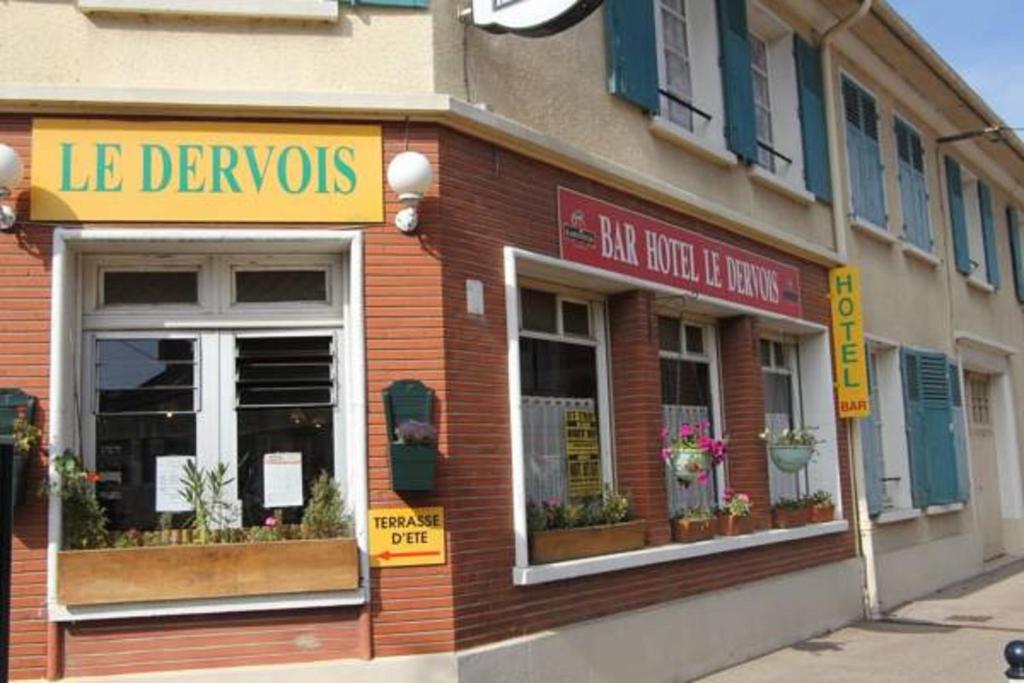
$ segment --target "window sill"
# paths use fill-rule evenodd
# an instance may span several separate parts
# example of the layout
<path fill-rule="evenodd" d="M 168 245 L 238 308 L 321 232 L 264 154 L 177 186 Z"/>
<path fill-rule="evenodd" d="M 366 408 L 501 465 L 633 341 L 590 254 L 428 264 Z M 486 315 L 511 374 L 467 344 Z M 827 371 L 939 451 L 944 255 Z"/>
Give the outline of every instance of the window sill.
<path fill-rule="evenodd" d="M 358 606 L 367 603 L 365 589 L 359 589 L 352 591 L 290 595 L 165 601 L 144 603 L 70 607 L 58 604 L 50 604 L 49 617 L 50 621 L 64 622 L 195 615 L 241 613 L 246 612 L 308 609 L 345 606 Z"/>
<path fill-rule="evenodd" d="M 981 292 L 989 294 L 992 294 L 996 291 L 994 286 L 989 283 L 972 276 L 967 276 L 967 285 Z"/>
<path fill-rule="evenodd" d="M 212 3 L 205 0 L 78 0 L 78 8 L 85 13 L 99 12 L 210 16 L 241 18 L 261 18 L 315 21 L 337 21 L 339 17 L 339 4 L 334 0 L 218 0 Z"/>
<path fill-rule="evenodd" d="M 815 198 L 813 194 L 782 179 L 778 176 L 760 166 L 754 165 L 749 167 L 749 174 L 752 181 L 801 205 L 809 206 L 815 204 Z"/>
<path fill-rule="evenodd" d="M 912 508 L 896 509 L 885 511 L 872 520 L 873 524 L 877 526 L 879 525 L 894 524 L 920 518 L 923 514 L 920 510 Z"/>
<path fill-rule="evenodd" d="M 941 264 L 941 260 L 936 256 L 906 241 L 902 246 L 904 254 L 908 257 L 918 260 L 932 268 L 936 268 Z"/>
<path fill-rule="evenodd" d="M 850 220 L 851 227 L 866 236 L 886 244 L 892 245 L 900 243 L 900 239 L 885 228 L 858 216 L 853 216 Z"/>
<path fill-rule="evenodd" d="M 517 586 L 527 586 L 688 559 L 845 532 L 850 527 L 846 519 L 831 522 L 806 526 L 793 529 L 776 529 L 731 537 L 721 537 L 711 540 L 685 544 L 676 543 L 628 552 L 527 567 L 514 567 L 513 572 L 513 583 Z"/>
<path fill-rule="evenodd" d="M 649 128 L 653 135 L 694 154 L 714 164 L 724 167 L 732 167 L 738 164 L 737 157 L 732 152 L 711 143 L 697 135 L 660 116 L 651 118 Z"/>
<path fill-rule="evenodd" d="M 937 505 L 927 506 L 924 510 L 924 514 L 932 516 L 953 513 L 963 511 L 965 507 L 964 503 L 961 502 L 943 505 Z"/>

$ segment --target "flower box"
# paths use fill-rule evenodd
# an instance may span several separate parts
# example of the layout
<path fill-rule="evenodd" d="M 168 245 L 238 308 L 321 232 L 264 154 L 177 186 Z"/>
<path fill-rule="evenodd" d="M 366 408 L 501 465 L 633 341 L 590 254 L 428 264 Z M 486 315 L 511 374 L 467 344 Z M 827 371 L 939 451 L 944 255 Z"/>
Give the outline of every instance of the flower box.
<path fill-rule="evenodd" d="M 752 533 L 754 520 L 752 515 L 739 516 L 735 515 L 720 515 L 718 518 L 718 534 L 725 536 L 734 536 Z"/>
<path fill-rule="evenodd" d="M 809 508 L 809 522 L 813 524 L 830 522 L 834 520 L 835 514 L 835 509 L 833 504 L 827 505 L 816 505 Z"/>
<path fill-rule="evenodd" d="M 806 525 L 810 520 L 810 507 L 802 507 L 797 509 L 783 508 L 775 508 L 771 510 L 772 523 L 772 527 L 782 529 L 794 528 Z"/>
<path fill-rule="evenodd" d="M 394 491 L 432 491 L 434 483 L 434 477 L 438 453 L 437 447 L 433 445 L 390 443 L 390 456 L 392 487 Z"/>
<path fill-rule="evenodd" d="M 359 586 L 359 555 L 356 541 L 350 538 L 319 540 L 279 541 L 274 542 L 175 546 L 66 551 L 58 552 L 57 598 L 61 604 L 73 606 L 321 592 L 351 590 Z"/>
<path fill-rule="evenodd" d="M 712 539 L 717 532 L 718 526 L 717 519 L 674 519 L 672 525 L 674 542 L 688 543 Z"/>
<path fill-rule="evenodd" d="M 17 454 L 13 456 L 13 474 L 11 482 L 12 490 L 12 499 L 15 505 L 20 504 L 23 499 L 25 484 L 27 461 L 28 459 L 26 455 L 19 455 Z"/>
<path fill-rule="evenodd" d="M 628 551 L 643 548 L 645 544 L 645 522 L 641 520 L 609 525 L 540 531 L 531 532 L 529 539 L 530 560 L 531 564 L 541 564 Z"/>

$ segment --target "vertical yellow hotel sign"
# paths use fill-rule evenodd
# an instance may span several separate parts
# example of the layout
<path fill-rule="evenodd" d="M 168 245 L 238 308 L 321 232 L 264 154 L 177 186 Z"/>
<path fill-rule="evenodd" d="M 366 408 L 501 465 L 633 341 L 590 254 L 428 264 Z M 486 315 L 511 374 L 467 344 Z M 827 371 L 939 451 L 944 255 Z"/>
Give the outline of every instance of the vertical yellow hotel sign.
<path fill-rule="evenodd" d="M 31 216 L 33 220 L 108 221 L 263 222 L 380 222 L 383 218 L 382 134 L 380 126 L 264 123 L 225 121 L 138 121 L 36 118 L 32 138 Z"/>
<path fill-rule="evenodd" d="M 840 418 L 864 417 L 870 415 L 868 375 L 863 326 L 860 273 L 856 267 L 842 267 L 829 270 L 829 295 L 831 303 L 835 362 L 836 388 Z"/>

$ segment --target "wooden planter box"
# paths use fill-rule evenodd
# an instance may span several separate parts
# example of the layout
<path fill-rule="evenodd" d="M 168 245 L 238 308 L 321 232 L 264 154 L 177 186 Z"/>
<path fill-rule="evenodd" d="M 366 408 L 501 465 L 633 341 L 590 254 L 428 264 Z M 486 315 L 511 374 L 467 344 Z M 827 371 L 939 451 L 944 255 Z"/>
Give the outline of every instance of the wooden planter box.
<path fill-rule="evenodd" d="M 541 564 L 628 551 L 643 548 L 645 544 L 645 522 L 640 520 L 611 525 L 531 532 L 529 540 L 530 558 L 531 564 Z"/>
<path fill-rule="evenodd" d="M 357 588 L 359 583 L 359 558 L 356 540 L 348 538 L 335 539 L 228 544 L 130 548 L 75 551 L 63 551 L 58 554 L 58 599 L 63 605 L 76 606 L 173 600 L 286 594 L 349 590 Z"/>
<path fill-rule="evenodd" d="M 392 487 L 394 491 L 432 491 L 434 484 L 434 479 L 438 450 L 437 446 L 431 445 L 408 444 L 390 443 L 390 456 Z"/>
<path fill-rule="evenodd" d="M 725 536 L 733 536 L 752 533 L 754 525 L 754 519 L 753 515 L 742 516 L 724 515 L 718 516 L 718 534 Z"/>
<path fill-rule="evenodd" d="M 717 532 L 718 526 L 717 519 L 696 520 L 690 519 L 674 519 L 672 525 L 674 542 L 687 543 L 712 539 Z"/>
<path fill-rule="evenodd" d="M 806 525 L 810 520 L 811 508 L 805 507 L 798 509 L 785 509 L 779 508 L 771 510 L 772 523 L 772 527 L 782 529 L 794 528 Z"/>
<path fill-rule="evenodd" d="M 833 521 L 835 516 L 835 510 L 834 505 L 826 505 L 824 506 L 814 506 L 810 508 L 810 523 L 824 523 Z"/>

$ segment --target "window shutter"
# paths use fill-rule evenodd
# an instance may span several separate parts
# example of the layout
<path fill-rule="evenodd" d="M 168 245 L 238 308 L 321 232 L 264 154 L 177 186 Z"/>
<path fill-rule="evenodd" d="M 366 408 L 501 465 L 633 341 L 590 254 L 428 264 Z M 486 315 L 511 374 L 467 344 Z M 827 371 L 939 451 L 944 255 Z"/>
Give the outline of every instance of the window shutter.
<path fill-rule="evenodd" d="M 635 0 L 605 0 L 605 26 L 609 73 L 609 88 L 610 92 L 652 114 L 658 114 L 660 107 L 657 52 L 657 39 L 654 12 L 655 3 L 650 0 L 639 2 Z"/>
<path fill-rule="evenodd" d="M 935 505 L 948 504 L 956 501 L 959 493 L 957 461 L 952 428 L 952 396 L 947 358 L 942 353 L 919 353 L 919 366 L 920 393 L 926 432 L 924 440 L 928 462 L 928 503 Z"/>
<path fill-rule="evenodd" d="M 948 367 L 951 392 L 953 438 L 957 479 L 957 501 L 967 503 L 970 496 L 970 480 L 967 459 L 965 416 L 958 366 L 951 362 Z"/>
<path fill-rule="evenodd" d="M 957 270 L 965 275 L 971 275 L 972 269 L 971 261 L 967 235 L 965 207 L 962 192 L 962 182 L 959 164 L 948 155 L 945 159 L 947 185 L 951 226 Z"/>
<path fill-rule="evenodd" d="M 1024 259 L 1022 259 L 1020 230 L 1017 208 L 1008 206 L 1006 211 L 1014 279 L 1016 295 L 1020 303 L 1024 303 Z"/>
<path fill-rule="evenodd" d="M 728 148 L 748 164 L 756 162 L 758 155 L 751 61 L 751 52 L 748 37 L 746 0 L 717 0 L 717 14 L 726 122 L 725 129 Z"/>
<path fill-rule="evenodd" d="M 872 412 L 870 416 L 859 420 L 866 497 L 870 516 L 879 515 L 884 509 L 884 479 L 885 474 L 883 446 L 880 439 L 879 418 L 878 412 L 879 408 L 877 385 L 877 371 L 873 356 L 867 348 L 865 351 L 868 361 L 868 372 Z"/>
<path fill-rule="evenodd" d="M 828 147 L 820 50 L 806 42 L 798 35 L 794 35 L 794 55 L 798 80 L 799 112 L 803 145 L 805 185 L 818 199 L 827 202 L 832 202 L 829 151 Z"/>
<path fill-rule="evenodd" d="M 884 198 L 883 175 L 878 135 L 878 121 L 877 106 L 873 97 L 849 80 L 843 78 L 842 87 L 846 124 L 847 148 L 854 214 L 866 219 L 879 226 L 885 226 L 887 222 Z"/>
<path fill-rule="evenodd" d="M 429 0 L 350 0 L 351 4 L 356 5 L 390 6 L 395 7 L 426 8 L 429 6 Z"/>
<path fill-rule="evenodd" d="M 1001 278 L 998 260 L 998 253 L 996 247 L 995 229 L 990 190 L 985 183 L 979 181 L 978 186 L 979 201 L 985 256 L 987 280 L 993 287 L 998 288 L 1001 283 Z"/>
<path fill-rule="evenodd" d="M 911 482 L 912 499 L 914 507 L 921 508 L 927 506 L 929 497 L 929 481 L 927 455 L 925 416 L 920 384 L 919 354 L 908 349 L 901 349 L 901 356 L 905 410 L 905 427 L 907 435 Z"/>

